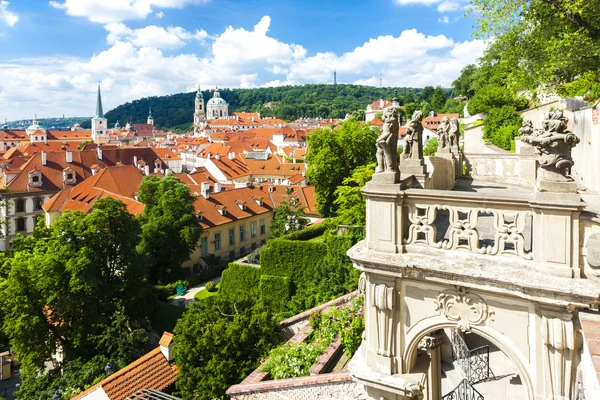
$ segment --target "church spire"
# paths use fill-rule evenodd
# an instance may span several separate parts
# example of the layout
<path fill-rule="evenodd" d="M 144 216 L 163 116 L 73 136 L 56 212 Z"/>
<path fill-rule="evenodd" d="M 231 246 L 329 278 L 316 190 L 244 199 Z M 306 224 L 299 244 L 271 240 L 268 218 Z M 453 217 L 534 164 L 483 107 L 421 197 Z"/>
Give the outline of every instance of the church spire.
<path fill-rule="evenodd" d="M 100 83 L 98 83 L 97 106 L 96 104 L 96 117 L 98 118 L 102 118 L 104 117 L 103 112 L 102 102 L 101 98 Z"/>

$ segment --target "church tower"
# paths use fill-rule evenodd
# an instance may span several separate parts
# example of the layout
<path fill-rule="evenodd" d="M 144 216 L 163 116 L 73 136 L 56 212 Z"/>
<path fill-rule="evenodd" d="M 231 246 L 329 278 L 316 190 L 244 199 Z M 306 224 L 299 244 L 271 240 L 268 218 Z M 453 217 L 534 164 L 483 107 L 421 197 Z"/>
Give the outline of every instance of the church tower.
<path fill-rule="evenodd" d="M 205 106 L 203 97 L 199 85 L 198 88 L 195 99 L 194 125 L 194 133 L 197 134 L 198 132 L 206 127 L 206 121 Z"/>
<path fill-rule="evenodd" d="M 150 107 L 149 112 L 149 114 L 147 120 L 147 124 L 150 125 L 154 126 L 154 120 L 152 116 L 151 109 Z"/>
<path fill-rule="evenodd" d="M 93 142 L 99 144 L 108 142 L 108 129 L 107 120 L 104 116 L 101 97 L 100 84 L 98 84 L 96 111 L 95 117 L 92 118 L 91 123 L 91 128 L 92 138 Z"/>

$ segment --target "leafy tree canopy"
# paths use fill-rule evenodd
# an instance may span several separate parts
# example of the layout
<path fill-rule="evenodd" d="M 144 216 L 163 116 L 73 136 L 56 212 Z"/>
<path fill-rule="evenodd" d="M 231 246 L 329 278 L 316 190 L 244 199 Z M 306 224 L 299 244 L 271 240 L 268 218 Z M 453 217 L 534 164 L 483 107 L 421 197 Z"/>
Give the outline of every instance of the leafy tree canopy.
<path fill-rule="evenodd" d="M 361 191 L 362 187 L 370 180 L 375 170 L 376 164 L 372 163 L 366 165 L 357 167 L 350 176 L 343 180 L 342 185 L 338 186 L 334 194 L 336 197 L 334 204 L 337 208 L 337 213 L 340 222 L 344 224 L 365 226 L 366 222 L 366 203 L 365 198 Z"/>

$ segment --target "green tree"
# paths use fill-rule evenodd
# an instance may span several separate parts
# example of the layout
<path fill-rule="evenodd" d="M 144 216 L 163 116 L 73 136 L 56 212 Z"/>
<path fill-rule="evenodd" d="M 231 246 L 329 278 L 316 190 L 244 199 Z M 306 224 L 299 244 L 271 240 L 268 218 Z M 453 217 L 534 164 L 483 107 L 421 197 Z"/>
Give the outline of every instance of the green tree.
<path fill-rule="evenodd" d="M 424 156 L 434 156 L 437 151 L 439 143 L 438 142 L 438 137 L 434 137 L 427 141 L 423 151 Z"/>
<path fill-rule="evenodd" d="M 600 0 L 470 0 L 477 17 L 477 33 L 479 37 L 486 38 L 492 35 L 495 39 L 488 52 L 495 49 L 502 53 L 502 59 L 512 66 L 508 76 L 515 88 L 534 88 L 545 83 L 554 86 L 569 82 L 587 72 L 598 71 L 597 61 L 600 56 L 600 17 L 597 11 L 600 7 Z"/>
<path fill-rule="evenodd" d="M 377 129 L 361 123 L 353 119 L 343 122 L 338 129 L 334 130 L 327 128 L 317 129 L 308 136 L 309 148 L 307 156 L 308 167 L 307 176 L 310 183 L 315 186 L 315 190 L 319 212 L 324 216 L 334 215 L 337 206 L 334 204 L 336 188 L 342 184 L 344 178 L 348 177 L 356 167 L 375 162 L 376 148 L 374 144 L 379 133 Z"/>
<path fill-rule="evenodd" d="M 506 105 L 501 107 L 491 109 L 488 115 L 484 120 L 483 130 L 484 134 L 484 139 L 505 150 L 509 150 L 513 149 L 515 137 L 518 135 L 518 129 L 521 127 L 522 119 L 513 106 Z"/>
<path fill-rule="evenodd" d="M 444 90 L 441 86 L 438 85 L 434 90 L 432 94 L 430 104 L 431 102 L 431 108 L 438 113 L 441 112 L 444 106 L 447 97 Z"/>
<path fill-rule="evenodd" d="M 355 169 L 350 177 L 345 178 L 340 186 L 336 189 L 335 194 L 336 198 L 334 203 L 337 207 L 337 214 L 341 223 L 351 225 L 360 225 L 364 226 L 366 223 L 366 201 L 364 196 L 361 192 L 362 187 L 370 180 L 375 170 L 376 164 L 372 163 L 364 166 L 360 166 Z"/>
<path fill-rule="evenodd" d="M 475 73 L 478 67 L 474 64 L 469 64 L 462 69 L 459 77 L 452 83 L 454 95 L 457 96 L 465 96 L 471 98 L 475 94 L 475 90 L 473 84 Z"/>
<path fill-rule="evenodd" d="M 516 98 L 513 92 L 507 88 L 496 84 L 489 84 L 479 89 L 469 103 L 468 108 L 471 115 L 483 112 L 488 112 L 494 108 L 500 108 L 507 105 L 512 106 L 520 110 L 526 108 L 528 104 L 527 100 L 523 98 Z"/>
<path fill-rule="evenodd" d="M 139 199 L 145 206 L 144 212 L 140 219 L 142 226 L 141 242 L 138 247 L 139 253 L 145 256 L 151 282 L 164 284 L 176 281 L 182 274 L 181 264 L 188 260 L 192 252 L 196 247 L 201 234 L 201 227 L 195 215 L 194 203 L 195 199 L 190 193 L 188 186 L 181 182 L 172 175 L 168 175 L 163 178 L 152 176 L 145 177 L 139 188 Z"/>
<path fill-rule="evenodd" d="M 427 116 L 433 109 L 431 105 L 426 101 L 421 101 L 419 105 L 419 110 L 424 114 L 422 115 Z"/>
<path fill-rule="evenodd" d="M 278 207 L 274 208 L 274 215 L 270 227 L 270 237 L 271 239 L 279 237 L 289 233 L 304 229 L 310 223 L 309 219 L 305 217 L 305 214 L 300 204 L 293 202 L 288 194 L 287 200 L 281 201 Z"/>
<path fill-rule="evenodd" d="M 229 386 L 240 382 L 254 369 L 258 367 L 260 358 L 268 352 L 279 340 L 277 325 L 271 313 L 248 299 L 236 301 L 216 296 L 200 302 L 192 303 L 177 324 L 175 329 L 176 345 L 174 350 L 175 360 L 180 372 L 176 384 L 177 389 L 184 400 L 191 399 L 226 399 L 225 392 Z"/>
<path fill-rule="evenodd" d="M 408 103 L 405 103 L 404 111 L 405 111 L 407 118 L 413 117 L 412 116 L 412 115 L 418 108 L 416 103 L 412 102 Z"/>

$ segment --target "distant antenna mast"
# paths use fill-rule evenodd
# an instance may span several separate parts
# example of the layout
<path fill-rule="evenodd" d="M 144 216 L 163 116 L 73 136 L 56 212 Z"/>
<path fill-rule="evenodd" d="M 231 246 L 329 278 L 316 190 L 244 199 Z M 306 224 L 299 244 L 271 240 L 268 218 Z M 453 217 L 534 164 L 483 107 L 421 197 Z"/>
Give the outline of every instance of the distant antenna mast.
<path fill-rule="evenodd" d="M 382 73 L 380 73 L 380 79 L 379 81 L 380 85 L 380 89 L 382 86 Z"/>
<path fill-rule="evenodd" d="M 337 74 L 335 68 L 334 71 L 334 87 L 337 83 Z"/>

